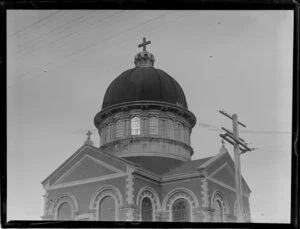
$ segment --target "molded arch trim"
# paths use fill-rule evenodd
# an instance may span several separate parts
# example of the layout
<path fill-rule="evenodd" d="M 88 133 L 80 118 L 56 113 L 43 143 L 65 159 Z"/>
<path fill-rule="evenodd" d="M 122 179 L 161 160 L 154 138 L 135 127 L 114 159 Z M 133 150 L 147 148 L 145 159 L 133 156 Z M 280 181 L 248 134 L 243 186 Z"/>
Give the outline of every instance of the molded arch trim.
<path fill-rule="evenodd" d="M 71 208 L 72 214 L 72 219 L 74 219 L 75 215 L 75 214 L 78 210 L 78 204 L 76 199 L 74 195 L 70 193 L 63 193 L 56 197 L 52 204 L 50 208 L 50 212 L 55 218 L 57 221 L 58 214 L 58 210 L 61 205 L 61 204 L 65 203 L 69 203 Z"/>
<path fill-rule="evenodd" d="M 186 188 L 180 187 L 181 188 L 176 188 L 170 191 L 165 197 L 162 204 L 162 209 L 165 210 L 169 210 L 170 208 L 170 204 L 174 202 L 176 199 L 181 198 L 187 199 L 190 203 L 192 208 L 196 208 L 199 207 L 199 202 L 197 197 L 194 193 L 194 192 Z"/>
<path fill-rule="evenodd" d="M 140 206 L 143 198 L 145 197 L 149 197 L 153 205 L 155 210 L 161 210 L 161 205 L 159 197 L 156 191 L 152 188 L 148 186 L 141 188 L 137 195 L 136 202 L 137 206 Z"/>

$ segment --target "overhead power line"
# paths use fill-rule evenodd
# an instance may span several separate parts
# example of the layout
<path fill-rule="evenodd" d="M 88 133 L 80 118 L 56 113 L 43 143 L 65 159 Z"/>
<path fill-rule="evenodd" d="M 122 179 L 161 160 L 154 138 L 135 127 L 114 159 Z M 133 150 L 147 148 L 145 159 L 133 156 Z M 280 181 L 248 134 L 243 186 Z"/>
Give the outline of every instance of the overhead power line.
<path fill-rule="evenodd" d="M 25 31 L 27 34 L 29 30 L 28 29 L 33 27 L 37 27 L 35 26 L 38 25 L 43 22 L 50 18 L 54 17 L 57 13 L 62 12 L 58 10 L 57 11 L 38 20 L 32 24 L 30 24 L 30 25 L 23 28 L 17 31 L 16 31 L 10 35 L 17 36 L 22 36 L 23 31 Z"/>
<path fill-rule="evenodd" d="M 37 46 L 46 41 L 50 39 L 48 38 L 55 35 L 59 35 L 60 34 L 56 32 L 59 31 L 64 32 L 65 30 L 70 28 L 83 22 L 84 22 L 84 18 L 86 21 L 89 17 L 90 16 L 95 14 L 95 12 L 88 12 L 88 13 L 75 18 L 71 18 L 71 21 L 70 21 L 66 23 L 61 26 L 42 34 L 37 37 L 33 39 L 31 39 L 24 44 L 23 43 L 23 47 L 20 47 L 18 51 L 19 53 L 23 52 L 24 54 L 22 56 L 22 54 L 17 57 L 18 58 L 26 56 L 31 53 L 28 53 L 30 52 L 24 53 L 25 51 L 30 49 L 30 46 L 34 44 L 36 46 Z M 31 52 L 35 52 L 40 49 L 33 49 L 35 50 Z"/>
<path fill-rule="evenodd" d="M 64 56 L 60 61 L 61 64 L 58 67 L 62 65 L 63 64 L 62 61 L 63 60 L 74 55 L 76 55 L 96 45 L 97 46 L 104 42 L 106 42 L 120 35 L 133 30 L 146 24 L 151 22 L 168 14 L 170 14 L 170 12 L 163 14 L 150 19 L 145 22 L 142 23 L 128 29 L 124 30 L 109 37 L 100 41 L 96 41 L 98 42 L 95 44 L 94 43 L 86 45 L 86 46 L 69 54 Z M 21 82 L 12 84 L 13 85 L 8 86 L 8 88 L 11 88 L 17 84 L 19 84 L 34 78 L 36 77 L 31 77 L 26 79 Z M 49 68 L 49 65 L 59 62 L 56 60 L 39 67 L 43 68 L 45 67 Z M 26 73 L 20 75 L 23 76 L 27 75 L 31 73 L 31 71 L 27 71 Z"/>
<path fill-rule="evenodd" d="M 291 132 L 278 130 L 258 130 L 249 129 L 245 130 L 240 130 L 240 133 L 249 134 L 292 134 Z M 209 131 L 223 132 L 222 131 L 222 127 L 220 127 L 207 123 L 200 122 L 196 124 L 199 126 L 205 128 Z"/>

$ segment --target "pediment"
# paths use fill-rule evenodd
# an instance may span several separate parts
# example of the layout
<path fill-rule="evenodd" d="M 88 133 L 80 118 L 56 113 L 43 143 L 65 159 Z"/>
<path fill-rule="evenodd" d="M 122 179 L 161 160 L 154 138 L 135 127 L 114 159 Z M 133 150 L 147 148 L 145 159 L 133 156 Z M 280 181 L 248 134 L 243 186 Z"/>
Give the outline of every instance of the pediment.
<path fill-rule="evenodd" d="M 217 183 L 221 185 L 230 189 L 235 190 L 236 185 L 235 184 L 235 168 L 234 161 L 233 161 L 228 153 L 221 155 L 218 159 L 212 162 L 208 167 L 208 178 Z M 248 194 L 251 192 L 247 184 L 243 178 L 242 179 L 242 185 L 243 193 L 247 193 Z"/>
<path fill-rule="evenodd" d="M 210 178 L 211 178 L 218 181 L 223 183 L 233 188 L 235 187 L 235 177 L 234 172 L 228 163 L 224 163 L 222 166 L 217 169 L 211 174 L 210 173 Z"/>
<path fill-rule="evenodd" d="M 117 173 L 123 173 L 122 171 L 106 163 L 96 159 L 88 155 L 85 155 L 67 171 L 55 182 L 54 186 L 60 184 L 75 182 L 79 181 L 84 180 L 101 177 L 105 177 L 110 176 Z"/>

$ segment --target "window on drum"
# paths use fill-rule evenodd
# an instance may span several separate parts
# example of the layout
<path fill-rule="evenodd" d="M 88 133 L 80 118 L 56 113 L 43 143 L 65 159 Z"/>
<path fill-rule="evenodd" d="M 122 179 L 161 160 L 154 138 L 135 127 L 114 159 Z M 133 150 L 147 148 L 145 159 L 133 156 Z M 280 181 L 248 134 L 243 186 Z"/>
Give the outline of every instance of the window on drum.
<path fill-rule="evenodd" d="M 138 117 L 133 117 L 131 120 L 131 135 L 140 135 L 140 118 Z"/>

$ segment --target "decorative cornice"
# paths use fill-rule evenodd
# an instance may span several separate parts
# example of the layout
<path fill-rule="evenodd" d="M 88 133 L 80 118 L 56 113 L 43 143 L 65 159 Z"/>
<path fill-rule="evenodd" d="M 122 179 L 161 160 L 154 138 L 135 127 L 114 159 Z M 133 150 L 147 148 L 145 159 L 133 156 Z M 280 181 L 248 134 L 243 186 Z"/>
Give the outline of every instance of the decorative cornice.
<path fill-rule="evenodd" d="M 89 159 L 90 159 L 96 163 L 116 173 L 122 173 L 124 172 L 108 164 L 93 157 L 87 154 L 86 154 L 79 160 L 74 164 L 58 179 L 52 184 L 52 187 L 57 185 L 57 183 L 58 183 L 68 175 L 79 166 L 82 161 L 88 158 Z M 73 182 L 69 182 L 67 183 L 71 183 Z M 105 177 L 104 175 L 103 177 Z"/>
<path fill-rule="evenodd" d="M 145 100 L 141 101 L 136 101 L 126 102 L 109 106 L 97 113 L 94 119 L 94 123 L 96 127 L 107 117 L 108 117 L 115 113 L 123 111 L 125 105 L 128 109 L 141 109 L 141 105 L 143 107 L 147 107 L 147 109 L 151 109 L 151 108 L 159 110 L 161 109 L 178 114 L 178 113 L 188 121 L 190 122 L 191 128 L 193 128 L 196 122 L 196 118 L 194 114 L 186 108 L 171 103 L 156 101 L 152 101 Z"/>
<path fill-rule="evenodd" d="M 190 156 L 192 156 L 194 152 L 192 147 L 184 142 L 160 136 L 145 136 L 137 135 L 135 136 L 125 137 L 121 139 L 115 139 L 109 142 L 103 144 L 100 148 L 100 149 L 104 150 L 108 148 L 113 147 L 116 145 L 118 145 L 123 142 L 128 141 L 131 143 L 133 142 L 148 141 L 155 141 L 168 143 L 181 146 L 182 147 L 190 152 Z"/>
<path fill-rule="evenodd" d="M 89 148 L 106 156 L 110 157 L 127 165 L 137 166 L 139 166 L 134 163 L 123 159 L 108 152 L 102 150 L 93 146 L 88 145 L 84 145 L 78 149 L 74 154 L 67 159 L 55 170 L 46 178 L 41 182 L 44 186 L 44 188 L 47 188 L 47 185 L 49 185 L 49 181 L 51 177 L 52 177 L 64 168 L 76 157 L 84 150 L 87 148 Z"/>
<path fill-rule="evenodd" d="M 58 184 L 47 189 L 48 190 L 52 190 L 64 188 L 69 187 L 86 184 L 96 182 L 112 179 L 126 176 L 126 173 L 115 173 L 111 174 L 102 176 L 85 179 L 84 179 L 77 181 L 70 182 L 59 184 Z"/>
<path fill-rule="evenodd" d="M 204 174 L 200 173 L 196 171 L 188 171 L 190 172 L 180 173 L 176 173 L 171 175 L 165 176 L 162 177 L 161 181 L 163 182 L 174 181 L 174 180 L 178 181 L 183 179 L 192 178 L 201 178 L 205 177 Z"/>

